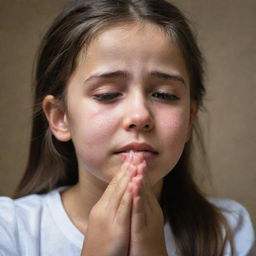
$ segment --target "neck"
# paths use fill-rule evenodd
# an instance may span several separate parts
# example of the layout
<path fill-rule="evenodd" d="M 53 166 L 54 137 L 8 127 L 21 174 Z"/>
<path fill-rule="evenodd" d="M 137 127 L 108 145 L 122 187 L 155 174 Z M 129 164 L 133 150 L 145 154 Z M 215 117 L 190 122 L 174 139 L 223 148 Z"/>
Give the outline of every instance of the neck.
<path fill-rule="evenodd" d="M 104 192 L 108 184 L 100 180 L 86 171 L 81 175 L 79 177 L 79 182 L 65 191 L 61 194 L 63 205 L 68 215 L 76 227 L 84 234 L 86 233 L 87 225 L 90 212 L 92 208 L 98 201 Z"/>

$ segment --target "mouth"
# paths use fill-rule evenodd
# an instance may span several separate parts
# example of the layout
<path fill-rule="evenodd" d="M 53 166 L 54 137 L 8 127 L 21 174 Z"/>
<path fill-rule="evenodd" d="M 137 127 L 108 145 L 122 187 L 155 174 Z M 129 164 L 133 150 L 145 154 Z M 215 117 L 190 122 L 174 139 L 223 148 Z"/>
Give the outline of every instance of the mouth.
<path fill-rule="evenodd" d="M 142 155 L 145 160 L 147 160 L 151 159 L 155 157 L 160 153 L 156 150 L 150 145 L 146 143 L 131 143 L 129 144 L 128 144 L 114 152 L 114 154 L 119 156 L 122 159 L 120 160 L 125 160 L 125 158 L 129 155 L 131 151 L 135 153 L 133 154 L 137 154 Z"/>

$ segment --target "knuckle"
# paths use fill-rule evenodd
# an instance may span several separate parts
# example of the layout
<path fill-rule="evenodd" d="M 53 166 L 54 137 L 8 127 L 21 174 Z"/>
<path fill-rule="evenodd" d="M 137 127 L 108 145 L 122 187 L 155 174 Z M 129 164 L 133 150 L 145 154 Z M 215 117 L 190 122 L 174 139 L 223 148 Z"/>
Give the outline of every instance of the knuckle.
<path fill-rule="evenodd" d="M 111 181 L 108 186 L 110 187 L 108 188 L 115 188 L 113 187 L 117 186 L 118 182 L 117 179 L 115 179 Z"/>

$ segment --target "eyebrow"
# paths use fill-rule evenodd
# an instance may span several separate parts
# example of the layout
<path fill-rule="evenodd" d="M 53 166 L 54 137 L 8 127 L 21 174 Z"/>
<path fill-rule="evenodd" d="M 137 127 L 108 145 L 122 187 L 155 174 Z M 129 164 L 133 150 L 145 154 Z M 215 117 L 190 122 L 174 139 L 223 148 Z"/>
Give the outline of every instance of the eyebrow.
<path fill-rule="evenodd" d="M 131 76 L 130 72 L 119 70 L 111 72 L 106 72 L 95 74 L 89 77 L 85 80 L 85 83 L 92 80 L 96 79 L 105 78 L 113 78 L 129 79 Z M 182 76 L 174 74 L 171 74 L 159 71 L 151 71 L 149 74 L 150 77 L 156 78 L 164 80 L 175 80 L 179 82 L 183 85 L 186 86 L 186 84 L 184 79 Z"/>
<path fill-rule="evenodd" d="M 158 71 L 152 71 L 151 73 L 150 71 L 150 76 L 153 77 L 165 80 L 175 80 L 182 83 L 182 85 L 186 86 L 186 85 L 185 81 L 183 77 L 179 75 L 166 73 Z"/>
<path fill-rule="evenodd" d="M 91 76 L 90 76 L 84 81 L 87 82 L 95 79 L 106 78 L 120 78 L 127 79 L 131 76 L 130 75 L 128 72 L 124 71 L 120 71 L 122 70 L 119 71 L 107 72 L 95 74 Z"/>

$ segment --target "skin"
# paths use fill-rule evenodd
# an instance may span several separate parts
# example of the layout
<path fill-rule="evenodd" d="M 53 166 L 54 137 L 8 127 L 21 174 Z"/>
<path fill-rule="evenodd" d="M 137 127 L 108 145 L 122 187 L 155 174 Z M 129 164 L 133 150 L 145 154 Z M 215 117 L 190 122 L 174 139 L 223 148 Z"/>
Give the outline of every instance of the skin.
<path fill-rule="evenodd" d="M 196 115 L 196 106 L 190 99 L 189 79 L 187 69 L 178 46 L 164 34 L 159 27 L 148 23 L 142 24 L 128 24 L 111 28 L 103 32 L 91 42 L 86 53 L 82 52 L 78 61 L 78 66 L 69 80 L 66 91 L 66 102 L 65 107 L 50 94 L 44 99 L 43 108 L 49 123 L 52 133 L 61 141 L 73 140 L 78 161 L 79 173 L 79 181 L 77 185 L 65 191 L 62 196 L 64 207 L 71 219 L 78 229 L 86 235 L 86 240 L 81 255 L 107 255 L 111 256 L 118 255 L 140 256 L 147 255 L 167 255 L 164 242 L 163 221 L 163 215 L 158 200 L 161 190 L 163 177 L 174 167 L 181 155 L 185 144 L 189 138 L 193 121 Z M 159 153 L 146 159 L 142 154 L 137 152 L 124 154 L 123 159 L 115 153 L 119 148 L 131 142 L 144 142 L 149 144 Z M 115 75 L 102 76 L 102 73 L 117 72 Z M 104 238 L 100 233 L 104 226 Z M 170 75 L 163 76 L 158 73 Z"/>

